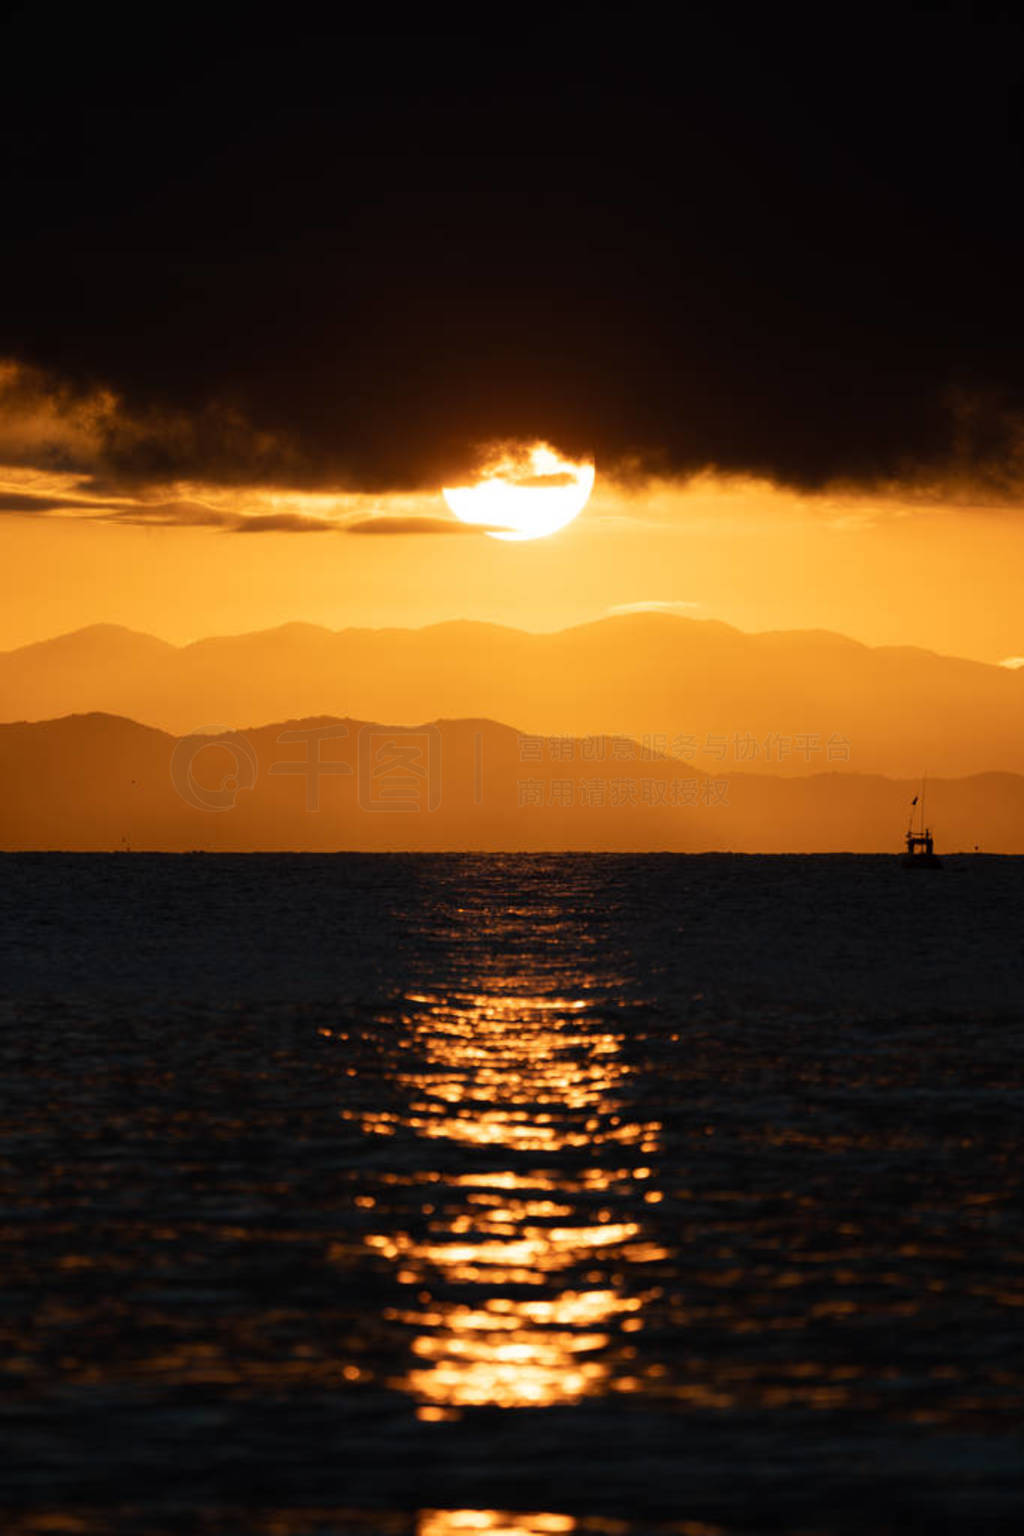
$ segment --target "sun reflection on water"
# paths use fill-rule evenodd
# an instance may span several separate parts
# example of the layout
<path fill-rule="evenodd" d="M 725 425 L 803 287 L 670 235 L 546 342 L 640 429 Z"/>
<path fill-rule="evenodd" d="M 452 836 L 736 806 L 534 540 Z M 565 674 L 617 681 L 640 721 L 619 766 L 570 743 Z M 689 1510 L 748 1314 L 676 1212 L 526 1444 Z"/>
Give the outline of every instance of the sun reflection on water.
<path fill-rule="evenodd" d="M 591 1516 L 578 1518 L 564 1513 L 518 1512 L 481 1509 L 421 1510 L 417 1520 L 415 1536 L 572 1536 L 628 1536 L 633 1527 L 629 1522 L 614 1518 Z M 698 1520 L 683 1520 L 650 1527 L 662 1536 L 725 1536 L 724 1527 Z"/>
<path fill-rule="evenodd" d="M 421 1514 L 417 1523 L 416 1536 L 559 1536 L 577 1531 L 577 1522 L 572 1516 L 546 1513 L 515 1513 L 486 1510 L 428 1510 Z"/>
<path fill-rule="evenodd" d="M 630 1333 L 641 1327 L 645 1294 L 634 1289 L 637 1266 L 667 1257 L 634 1217 L 642 1194 L 650 1195 L 650 1166 L 619 1163 L 622 1153 L 647 1156 L 658 1151 L 660 1124 L 638 1117 L 629 1098 L 630 1067 L 619 1035 L 591 1013 L 587 999 L 495 991 L 451 998 L 412 994 L 402 1018 L 409 1068 L 394 1079 L 405 1105 L 392 1113 L 363 1116 L 364 1130 L 385 1135 L 410 1132 L 432 1143 L 509 1155 L 521 1166 L 429 1175 L 439 1192 L 424 1209 L 426 1231 L 394 1227 L 367 1235 L 367 1245 L 395 1265 L 398 1282 L 410 1288 L 410 1304 L 388 1309 L 387 1320 L 409 1331 L 411 1366 L 395 1384 L 415 1398 L 421 1418 L 452 1417 L 464 1408 L 490 1405 L 517 1408 L 568 1404 L 615 1387 L 613 1376 L 628 1374 Z M 556 1527 L 482 1525 L 465 1529 L 521 1531 Z M 540 1166 L 521 1167 L 523 1154 L 545 1159 Z"/>

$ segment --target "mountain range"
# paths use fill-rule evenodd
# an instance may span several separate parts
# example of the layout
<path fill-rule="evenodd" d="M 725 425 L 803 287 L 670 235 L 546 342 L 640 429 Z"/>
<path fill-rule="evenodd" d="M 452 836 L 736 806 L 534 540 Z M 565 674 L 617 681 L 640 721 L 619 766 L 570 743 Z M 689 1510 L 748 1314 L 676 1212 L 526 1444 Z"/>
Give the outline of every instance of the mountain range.
<path fill-rule="evenodd" d="M 40 721 L 71 713 L 110 712 L 177 734 L 209 727 L 244 729 L 273 720 L 326 715 L 413 724 L 424 718 L 486 718 L 546 736 L 622 735 L 711 773 L 811 775 L 823 772 L 883 774 L 907 778 L 1024 771 L 1024 673 L 910 647 L 868 647 L 830 631 L 749 634 L 723 624 L 655 612 L 610 617 L 560 632 L 536 634 L 481 623 L 451 622 L 420 629 L 326 629 L 304 624 L 176 646 L 148 635 L 104 624 L 0 654 L 0 720 Z"/>
<path fill-rule="evenodd" d="M 179 737 L 121 717 L 96 713 L 41 722 L 0 725 L 0 849 L 220 851 L 281 850 L 528 850 L 850 852 L 898 851 L 917 783 L 849 772 L 792 777 L 734 773 L 713 775 L 618 736 L 540 739 L 484 719 L 441 720 L 410 728 L 328 717 L 289 721 L 222 736 Z M 991 773 L 929 782 L 926 800 L 943 848 L 1024 853 L 1024 776 Z"/>

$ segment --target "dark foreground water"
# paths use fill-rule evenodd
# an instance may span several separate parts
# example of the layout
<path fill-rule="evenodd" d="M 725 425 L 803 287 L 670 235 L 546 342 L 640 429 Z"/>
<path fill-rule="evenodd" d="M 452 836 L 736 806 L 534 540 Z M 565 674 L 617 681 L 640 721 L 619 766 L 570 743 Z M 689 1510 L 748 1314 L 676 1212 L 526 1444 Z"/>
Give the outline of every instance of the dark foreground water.
<path fill-rule="evenodd" d="M 1012 1531 L 1024 1520 L 1024 1243 L 1020 1161 L 1024 1036 L 1024 861 L 976 858 L 912 874 L 879 857 L 212 857 L 0 856 L 1 1506 L 8 1536 L 136 1536 L 193 1531 L 215 1536 L 496 1536 Z"/>

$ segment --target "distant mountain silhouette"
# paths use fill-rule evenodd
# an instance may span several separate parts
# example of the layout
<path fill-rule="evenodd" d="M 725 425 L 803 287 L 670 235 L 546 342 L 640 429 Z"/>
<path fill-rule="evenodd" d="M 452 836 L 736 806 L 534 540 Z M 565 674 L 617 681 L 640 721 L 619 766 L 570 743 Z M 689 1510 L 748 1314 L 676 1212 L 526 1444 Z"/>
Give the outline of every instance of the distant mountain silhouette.
<path fill-rule="evenodd" d="M 113 626 L 98 626 L 0 655 L 0 720 L 35 720 L 94 710 L 121 714 L 177 733 L 213 725 L 242 728 L 274 719 L 324 714 L 413 723 L 426 717 L 484 717 L 509 721 L 522 730 L 559 735 L 622 734 L 674 753 L 708 772 L 807 774 L 823 771 L 955 775 L 991 770 L 1024 772 L 1024 673 L 911 648 L 871 648 L 827 631 L 746 634 L 725 624 L 644 612 L 617 616 L 554 634 L 531 634 L 492 625 L 456 622 L 415 630 L 328 630 L 300 623 L 248 635 L 207 639 L 181 648 Z"/>
<path fill-rule="evenodd" d="M 734 774 L 708 775 L 683 762 L 652 755 L 623 737 L 537 739 L 485 719 L 444 720 L 409 729 L 320 717 L 216 737 L 178 738 L 124 718 L 96 713 L 43 722 L 0 725 L 0 849 L 296 850 L 582 850 L 898 851 L 917 783 L 849 773 L 792 778 Z M 933 781 L 928 785 L 928 814 L 943 851 L 981 844 L 987 851 L 1024 852 L 1024 776 L 989 774 Z"/>

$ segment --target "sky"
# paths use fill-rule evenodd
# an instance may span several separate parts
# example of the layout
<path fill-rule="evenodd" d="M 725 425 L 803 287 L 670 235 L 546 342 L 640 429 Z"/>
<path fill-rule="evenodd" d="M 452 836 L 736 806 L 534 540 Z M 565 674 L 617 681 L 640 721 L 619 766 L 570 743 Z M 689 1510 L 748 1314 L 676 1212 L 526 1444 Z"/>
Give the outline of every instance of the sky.
<path fill-rule="evenodd" d="M 0 113 L 0 647 L 96 622 L 120 622 L 177 640 L 289 622 L 396 626 L 464 616 L 548 630 L 636 604 L 659 604 L 752 629 L 832 628 L 872 643 L 917 644 L 992 661 L 1024 653 L 1019 605 L 1024 493 L 1024 217 L 1020 208 L 1022 28 L 1007 6 L 863 7 L 741 17 L 714 7 L 684 7 L 682 39 L 631 13 L 517 13 L 503 34 L 395 25 L 389 33 L 176 11 L 158 48 L 114 19 L 70 21 L 56 45 L 33 7 L 14 7 L 0 27 L 11 72 Z M 538 441 L 597 466 L 596 493 L 577 523 L 548 539 L 515 546 L 454 529 L 439 488 L 471 478 L 495 443 Z"/>
<path fill-rule="evenodd" d="M 746 630 L 829 629 L 875 645 L 916 645 L 993 663 L 1024 654 L 1020 572 L 1024 564 L 1024 520 L 1002 509 L 909 507 L 876 499 L 799 497 L 766 484 L 706 480 L 644 488 L 637 496 L 599 485 L 578 520 L 552 537 L 512 545 L 477 536 L 260 533 L 252 536 L 212 529 L 119 524 L 74 517 L 9 517 L 1 529 L 7 558 L 0 569 L 0 648 L 9 648 L 98 622 L 123 624 L 181 644 L 215 633 L 242 633 L 299 620 L 332 628 L 418 626 L 458 617 L 547 631 L 646 606 L 727 622 Z M 437 496 L 422 499 L 423 515 L 444 514 Z"/>

